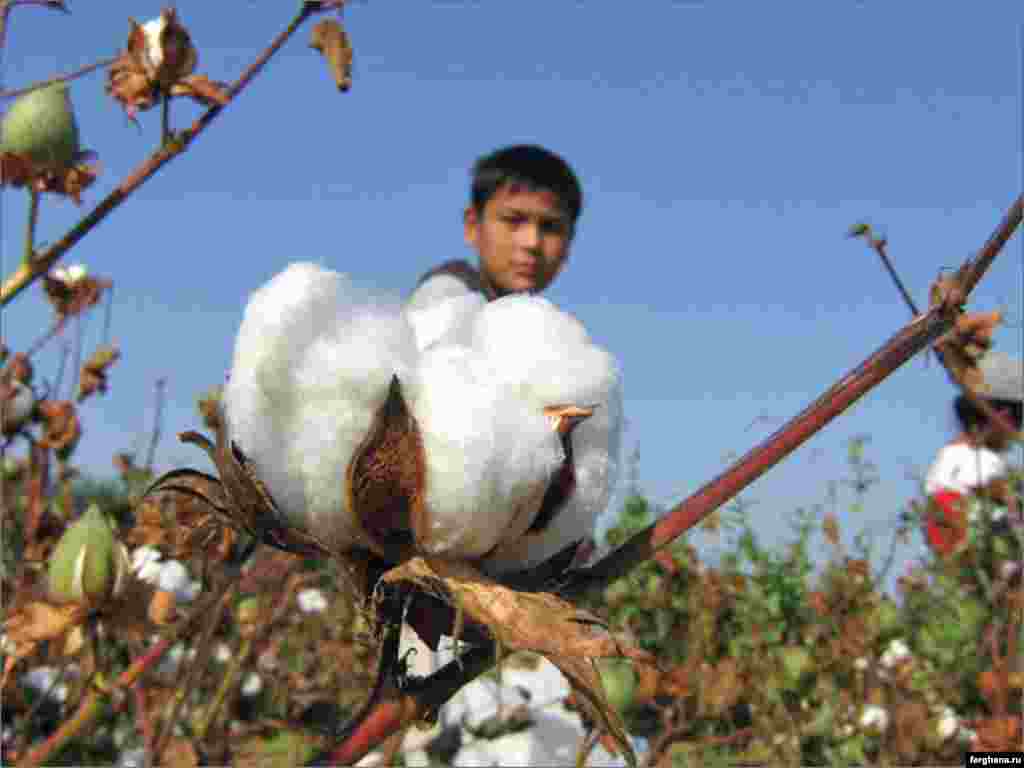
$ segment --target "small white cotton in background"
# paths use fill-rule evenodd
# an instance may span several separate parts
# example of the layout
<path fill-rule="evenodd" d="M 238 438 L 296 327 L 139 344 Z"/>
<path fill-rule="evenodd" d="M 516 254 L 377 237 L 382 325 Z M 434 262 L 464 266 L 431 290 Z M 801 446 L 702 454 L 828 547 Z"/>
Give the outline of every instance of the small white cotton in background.
<path fill-rule="evenodd" d="M 222 642 L 217 644 L 213 654 L 215 660 L 221 663 L 225 663 L 232 658 L 232 652 L 229 646 L 225 643 Z"/>
<path fill-rule="evenodd" d="M 13 396 L 5 397 L 0 403 L 0 423 L 5 431 L 13 431 L 24 425 L 31 415 L 35 401 L 33 393 L 30 387 L 17 380 L 13 380 L 9 383 L 13 389 Z"/>
<path fill-rule="evenodd" d="M 157 586 L 162 574 L 161 553 L 155 548 L 148 546 L 140 546 L 132 552 L 132 569 L 141 580 Z"/>
<path fill-rule="evenodd" d="M 912 654 L 908 646 L 902 639 L 896 638 L 891 641 L 886 650 L 880 658 L 880 662 L 883 667 L 890 669 L 904 661 L 911 658 Z"/>
<path fill-rule="evenodd" d="M 861 715 L 859 722 L 862 728 L 884 732 L 887 728 L 889 721 L 889 713 L 883 708 L 876 705 L 870 705 L 865 707 Z"/>
<path fill-rule="evenodd" d="M 176 598 L 181 599 L 188 596 L 191 579 L 187 569 L 179 560 L 169 560 L 163 563 L 156 585 L 158 589 L 175 594 Z"/>
<path fill-rule="evenodd" d="M 945 741 L 955 735 L 959 728 L 959 720 L 953 709 L 949 707 L 945 707 L 937 724 L 936 729 L 937 734 L 941 740 Z"/>
<path fill-rule="evenodd" d="M 142 747 L 124 751 L 121 755 L 117 763 L 118 768 L 143 768 L 146 764 L 146 758 L 147 756 L 145 748 L 140 748 Z"/>
<path fill-rule="evenodd" d="M 299 591 L 296 597 L 300 610 L 305 613 L 321 613 L 325 611 L 328 604 L 326 598 L 321 590 L 314 588 L 309 588 Z"/>
<path fill-rule="evenodd" d="M 40 666 L 27 671 L 22 679 L 26 686 L 59 702 L 65 701 L 68 694 L 68 686 L 64 682 L 54 685 L 59 675 L 59 670 L 52 666 Z"/>
<path fill-rule="evenodd" d="M 246 677 L 242 685 L 241 690 L 242 695 L 249 697 L 253 697 L 259 694 L 263 688 L 263 683 L 261 677 L 254 672 L 250 672 Z"/>

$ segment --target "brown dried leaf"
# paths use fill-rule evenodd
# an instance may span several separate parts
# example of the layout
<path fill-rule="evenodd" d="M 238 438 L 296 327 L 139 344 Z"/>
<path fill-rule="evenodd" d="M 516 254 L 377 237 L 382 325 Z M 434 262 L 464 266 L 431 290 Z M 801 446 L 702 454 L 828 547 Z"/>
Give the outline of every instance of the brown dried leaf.
<path fill-rule="evenodd" d="M 170 768 L 197 768 L 199 764 L 198 756 L 194 747 L 190 740 L 183 738 L 171 738 L 168 742 L 161 755 L 161 764 Z"/>
<path fill-rule="evenodd" d="M 170 92 L 172 96 L 183 96 L 188 97 L 207 107 L 227 105 L 230 101 L 230 97 L 227 84 L 214 81 L 204 75 L 196 74 L 184 78 L 172 86 Z"/>
<path fill-rule="evenodd" d="M 200 472 L 184 469 L 167 473 L 156 481 L 144 494 L 136 509 L 136 525 L 126 536 L 131 544 L 156 546 L 173 558 L 188 559 L 202 550 L 215 561 L 226 559 L 236 538 L 236 533 L 222 523 L 228 515 L 228 498 L 218 479 Z"/>
<path fill-rule="evenodd" d="M 54 450 L 61 454 L 69 454 L 74 448 L 81 435 L 81 427 L 74 404 L 69 401 L 44 400 L 38 403 L 37 408 L 44 427 L 44 432 L 38 443 L 41 447 Z"/>
<path fill-rule="evenodd" d="M 29 187 L 39 192 L 53 192 L 70 198 L 77 204 L 81 205 L 81 192 L 94 182 L 99 172 L 99 165 L 88 163 L 96 156 L 91 152 L 81 152 L 73 164 L 66 168 L 57 170 L 33 164 L 29 158 L 11 153 L 0 153 L 0 185 L 16 187 Z"/>
<path fill-rule="evenodd" d="M 120 353 L 117 347 L 109 345 L 102 345 L 96 349 L 88 361 L 83 365 L 80 375 L 80 383 L 77 401 L 81 402 L 92 394 L 98 392 L 105 395 L 107 388 L 107 369 L 119 359 Z"/>
<path fill-rule="evenodd" d="M 432 558 L 416 557 L 387 572 L 381 580 L 391 584 L 411 584 L 433 594 L 442 593 L 471 620 L 487 628 L 505 652 L 532 651 L 545 657 L 562 671 L 574 691 L 576 702 L 596 727 L 610 733 L 619 745 L 631 766 L 637 765 L 621 716 L 608 703 L 594 659 L 623 656 L 622 644 L 604 629 L 601 621 L 561 598 L 550 593 L 518 592 L 490 580 L 469 563 Z"/>
<path fill-rule="evenodd" d="M 10 613 L 4 623 L 4 631 L 8 640 L 13 646 L 13 653 L 10 654 L 0 682 L 0 687 L 6 685 L 7 676 L 19 660 L 33 653 L 39 643 L 51 640 L 60 640 L 71 630 L 82 623 L 88 612 L 83 605 L 76 603 L 57 605 L 40 600 L 34 600 L 25 603 Z"/>
<path fill-rule="evenodd" d="M 106 88 L 107 93 L 121 103 L 130 119 L 136 120 L 136 112 L 150 110 L 157 102 L 157 84 L 149 78 L 145 68 L 132 51 L 139 45 L 136 38 L 141 38 L 144 47 L 144 35 L 140 26 L 132 20 L 133 28 L 129 38 L 129 50 L 121 54 L 108 68 Z"/>
<path fill-rule="evenodd" d="M 838 547 L 840 542 L 840 535 L 839 526 L 836 516 L 830 513 L 825 516 L 823 523 L 823 532 L 826 538 L 833 547 Z"/>
<path fill-rule="evenodd" d="M 320 52 L 327 61 L 329 69 L 339 91 L 346 92 L 351 88 L 352 82 L 351 72 L 353 57 L 353 51 L 346 32 L 340 23 L 333 19 L 325 19 L 315 25 L 312 30 L 310 47 Z"/>
<path fill-rule="evenodd" d="M 1019 750 L 1021 737 L 1020 730 L 1020 718 L 1013 716 L 986 718 L 975 727 L 976 737 L 971 747 L 972 751 L 1004 751 Z"/>
<path fill-rule="evenodd" d="M 715 718 L 721 717 L 737 703 L 743 690 L 743 684 L 737 662 L 734 658 L 724 658 L 713 668 L 709 665 L 705 665 L 709 674 L 703 682 L 701 708 L 708 716 Z"/>

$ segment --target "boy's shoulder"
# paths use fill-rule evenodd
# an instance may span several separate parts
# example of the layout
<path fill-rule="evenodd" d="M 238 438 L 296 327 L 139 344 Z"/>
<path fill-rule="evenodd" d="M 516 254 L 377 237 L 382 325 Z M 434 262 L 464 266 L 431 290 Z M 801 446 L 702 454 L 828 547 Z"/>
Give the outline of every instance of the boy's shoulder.
<path fill-rule="evenodd" d="M 493 291 L 483 278 L 479 270 L 466 260 L 448 260 L 425 272 L 419 279 L 413 292 L 408 301 L 408 305 L 413 308 L 427 305 L 443 299 L 471 292 L 481 293 L 489 300 L 495 298 Z"/>

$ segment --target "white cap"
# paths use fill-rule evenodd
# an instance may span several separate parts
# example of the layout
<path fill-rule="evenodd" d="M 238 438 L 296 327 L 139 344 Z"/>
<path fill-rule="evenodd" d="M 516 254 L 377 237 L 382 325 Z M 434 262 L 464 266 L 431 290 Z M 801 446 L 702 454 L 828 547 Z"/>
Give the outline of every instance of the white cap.
<path fill-rule="evenodd" d="M 990 349 L 980 360 L 978 366 L 984 378 L 984 382 L 979 388 L 979 394 L 987 398 L 1024 402 L 1024 360 L 1013 357 L 1003 352 Z"/>

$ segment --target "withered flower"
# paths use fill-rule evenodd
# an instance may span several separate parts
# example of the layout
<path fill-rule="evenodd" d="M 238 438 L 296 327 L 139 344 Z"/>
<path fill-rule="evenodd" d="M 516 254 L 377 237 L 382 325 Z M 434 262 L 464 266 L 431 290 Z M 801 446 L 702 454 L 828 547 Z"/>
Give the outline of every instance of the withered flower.
<path fill-rule="evenodd" d="M 43 289 L 57 316 L 61 318 L 77 315 L 94 306 L 98 303 L 104 291 L 112 287 L 112 280 L 89 276 L 84 266 L 77 264 L 66 268 L 57 268 L 43 276 Z"/>
<path fill-rule="evenodd" d="M 164 8 L 159 17 L 141 25 L 131 18 L 127 48 L 109 68 L 106 90 L 121 103 L 130 118 L 134 120 L 137 112 L 150 109 L 158 103 L 162 96 L 187 96 L 206 106 L 226 104 L 229 99 L 226 88 L 203 75 L 193 74 L 198 62 L 198 53 L 187 30 L 181 23 L 174 8 Z"/>
<path fill-rule="evenodd" d="M 64 459 L 72 453 L 82 433 L 81 427 L 74 404 L 69 401 L 42 400 L 36 407 L 44 427 L 44 432 L 39 442 L 40 447 L 55 450 L 59 457 Z"/>
<path fill-rule="evenodd" d="M 94 393 L 106 394 L 107 388 L 107 369 L 119 359 L 120 353 L 117 347 L 106 345 L 99 346 L 90 358 L 83 366 L 80 374 L 79 389 L 76 401 L 81 402 Z"/>

